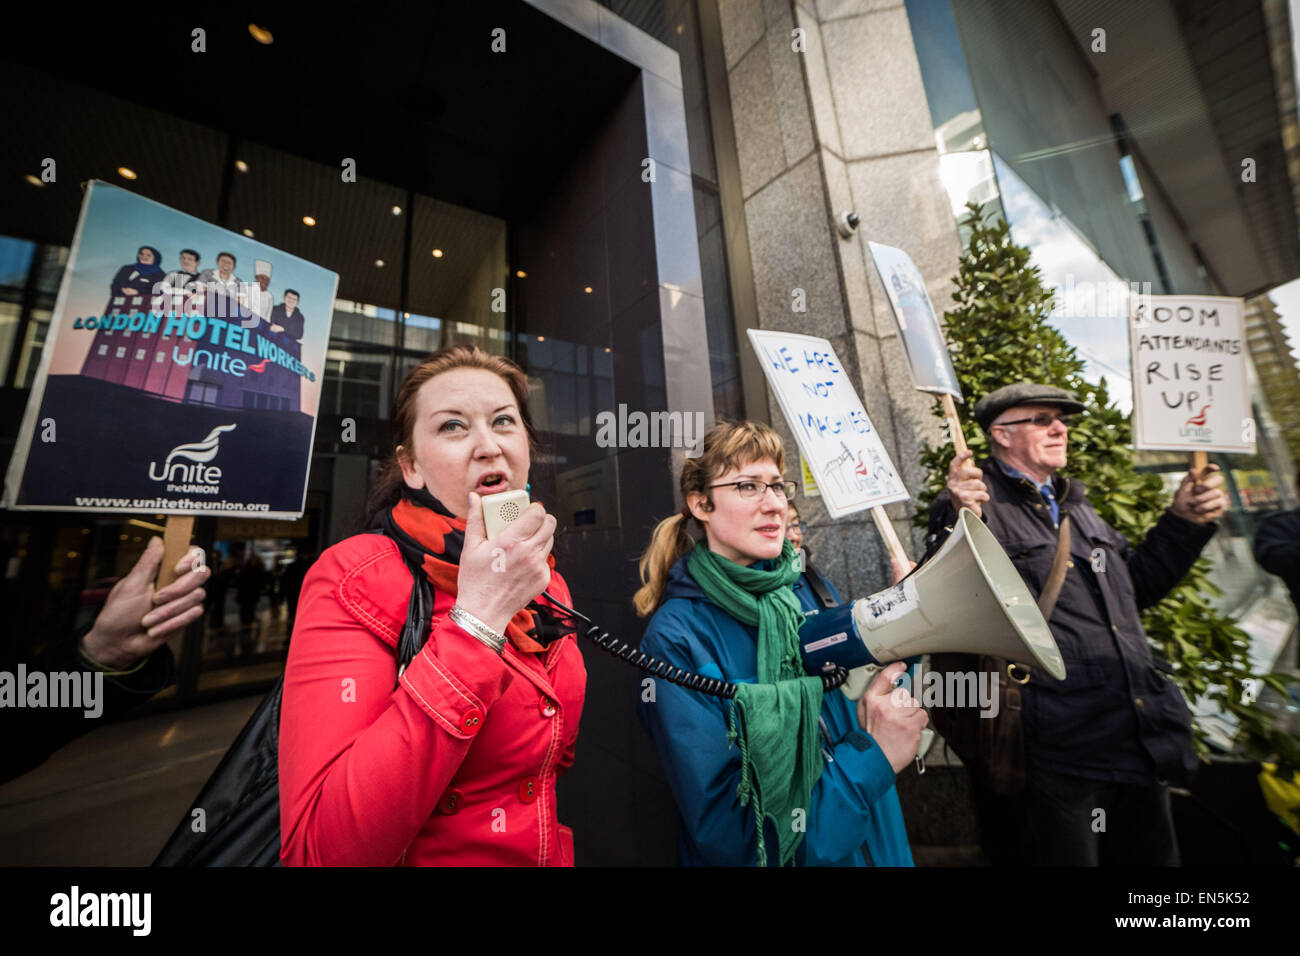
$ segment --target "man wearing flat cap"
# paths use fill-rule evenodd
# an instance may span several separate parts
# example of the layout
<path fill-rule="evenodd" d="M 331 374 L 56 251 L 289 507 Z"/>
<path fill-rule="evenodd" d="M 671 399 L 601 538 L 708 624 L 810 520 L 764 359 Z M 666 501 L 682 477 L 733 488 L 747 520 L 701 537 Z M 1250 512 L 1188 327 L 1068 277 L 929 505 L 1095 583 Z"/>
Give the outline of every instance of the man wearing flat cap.
<path fill-rule="evenodd" d="M 976 512 L 993 532 L 1037 598 L 1047 587 L 1059 546 L 1064 577 L 1047 619 L 1068 670 L 1065 680 L 1014 665 L 998 679 L 1020 682 L 1024 791 L 1012 797 L 991 780 L 989 765 L 969 767 L 987 853 L 994 863 L 1017 862 L 1050 865 L 1178 865 L 1178 855 L 1170 811 L 1168 786 L 1186 786 L 1196 765 L 1189 710 L 1166 662 L 1154 657 L 1140 621 L 1140 611 L 1161 601 L 1191 569 L 1228 505 L 1217 466 L 1183 480 L 1169 508 L 1136 548 L 1100 518 L 1085 496 L 1084 482 L 1057 474 L 1066 466 L 1070 417 L 1085 410 L 1070 392 L 1051 386 L 1021 383 L 999 388 L 976 403 L 973 416 L 989 436 L 992 457 L 975 468 L 969 452 L 952 462 L 946 488 L 932 503 L 927 554 L 934 554 L 952 529 L 961 506 Z"/>

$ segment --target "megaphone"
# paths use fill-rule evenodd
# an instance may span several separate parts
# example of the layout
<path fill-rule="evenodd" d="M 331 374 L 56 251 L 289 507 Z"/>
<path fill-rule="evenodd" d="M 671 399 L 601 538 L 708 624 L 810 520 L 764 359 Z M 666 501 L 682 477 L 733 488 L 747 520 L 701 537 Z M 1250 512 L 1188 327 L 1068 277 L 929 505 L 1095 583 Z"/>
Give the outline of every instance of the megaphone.
<path fill-rule="evenodd" d="M 1033 597 L 998 541 L 972 510 L 962 508 L 950 536 L 936 555 L 898 584 L 849 604 L 808 614 L 799 634 L 805 669 L 816 676 L 840 666 L 853 671 L 871 665 L 879 666 L 927 653 L 950 652 L 997 656 L 1029 667 L 1038 667 L 1060 681 L 1067 673 L 1055 641 Z M 866 681 L 860 678 L 846 683 L 844 692 L 855 699 L 866 690 Z"/>

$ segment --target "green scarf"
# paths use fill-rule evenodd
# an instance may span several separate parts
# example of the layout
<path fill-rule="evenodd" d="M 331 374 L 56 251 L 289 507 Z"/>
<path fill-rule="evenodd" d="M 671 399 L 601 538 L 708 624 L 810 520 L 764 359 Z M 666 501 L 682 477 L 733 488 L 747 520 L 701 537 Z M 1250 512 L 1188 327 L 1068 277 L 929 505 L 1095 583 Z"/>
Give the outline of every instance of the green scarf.
<path fill-rule="evenodd" d="M 818 724 L 823 698 L 822 679 L 805 674 L 797 633 L 805 618 L 790 586 L 799 576 L 792 545 L 787 540 L 773 570 L 742 566 L 714 553 L 701 539 L 688 558 L 688 570 L 713 604 L 743 624 L 757 627 L 757 684 L 738 683 L 729 715 L 729 739 L 739 744 L 742 758 L 741 779 L 737 793 L 742 806 L 752 806 L 758 830 L 758 866 L 767 865 L 763 820 L 771 819 L 778 835 L 780 864 L 785 866 L 793 860 L 805 832 L 811 793 L 824 768 L 818 740 Z"/>

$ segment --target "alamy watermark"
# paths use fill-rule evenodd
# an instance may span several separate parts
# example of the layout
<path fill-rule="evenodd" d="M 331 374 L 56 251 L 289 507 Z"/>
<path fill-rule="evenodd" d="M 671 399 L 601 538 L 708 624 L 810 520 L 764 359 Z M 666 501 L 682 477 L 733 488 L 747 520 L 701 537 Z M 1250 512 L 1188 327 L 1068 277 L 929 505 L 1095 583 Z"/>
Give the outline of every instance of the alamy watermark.
<path fill-rule="evenodd" d="M 51 896 L 50 925 L 54 927 L 116 927 L 131 928 L 133 936 L 149 936 L 151 931 L 151 892 L 100 893 L 84 892 L 75 883 L 67 893 L 56 893 Z"/>
<path fill-rule="evenodd" d="M 103 714 L 103 672 L 58 672 L 28 671 L 25 664 L 19 663 L 16 672 L 0 671 L 0 707 L 27 708 L 59 708 L 82 709 L 85 717 L 95 719 Z"/>
<path fill-rule="evenodd" d="M 1150 282 L 1138 282 L 1078 280 L 1073 274 L 1067 274 L 1064 283 L 1047 282 L 1044 287 L 1053 293 L 1052 318 L 1057 319 L 1113 317 L 1127 320 L 1131 314 L 1149 314 L 1151 306 L 1152 286 Z"/>
<path fill-rule="evenodd" d="M 625 448 L 660 447 L 694 449 L 702 439 L 705 429 L 704 412 L 658 411 L 648 413 L 636 410 L 629 412 L 626 404 L 619 404 L 616 411 L 602 411 L 596 414 L 596 444 L 602 448 Z"/>
<path fill-rule="evenodd" d="M 992 671 L 947 671 L 926 670 L 918 663 L 914 681 L 904 672 L 901 683 L 890 695 L 895 706 L 915 706 L 909 702 L 914 698 L 922 707 L 929 709 L 934 707 L 951 708 L 979 707 L 981 718 L 990 719 L 997 717 L 1000 710 L 999 681 L 1001 675 Z"/>

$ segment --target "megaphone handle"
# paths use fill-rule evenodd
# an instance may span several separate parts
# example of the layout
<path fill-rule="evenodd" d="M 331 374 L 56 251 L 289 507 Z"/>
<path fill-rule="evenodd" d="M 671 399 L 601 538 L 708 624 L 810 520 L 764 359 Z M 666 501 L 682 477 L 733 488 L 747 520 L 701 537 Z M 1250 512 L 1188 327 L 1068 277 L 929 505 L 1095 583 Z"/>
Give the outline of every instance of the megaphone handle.
<path fill-rule="evenodd" d="M 925 761 L 925 757 L 932 744 L 935 737 L 935 732 L 929 728 L 924 728 L 921 732 L 921 739 L 919 743 L 918 751 L 914 758 L 917 767 L 918 775 L 922 775 L 926 772 Z"/>

